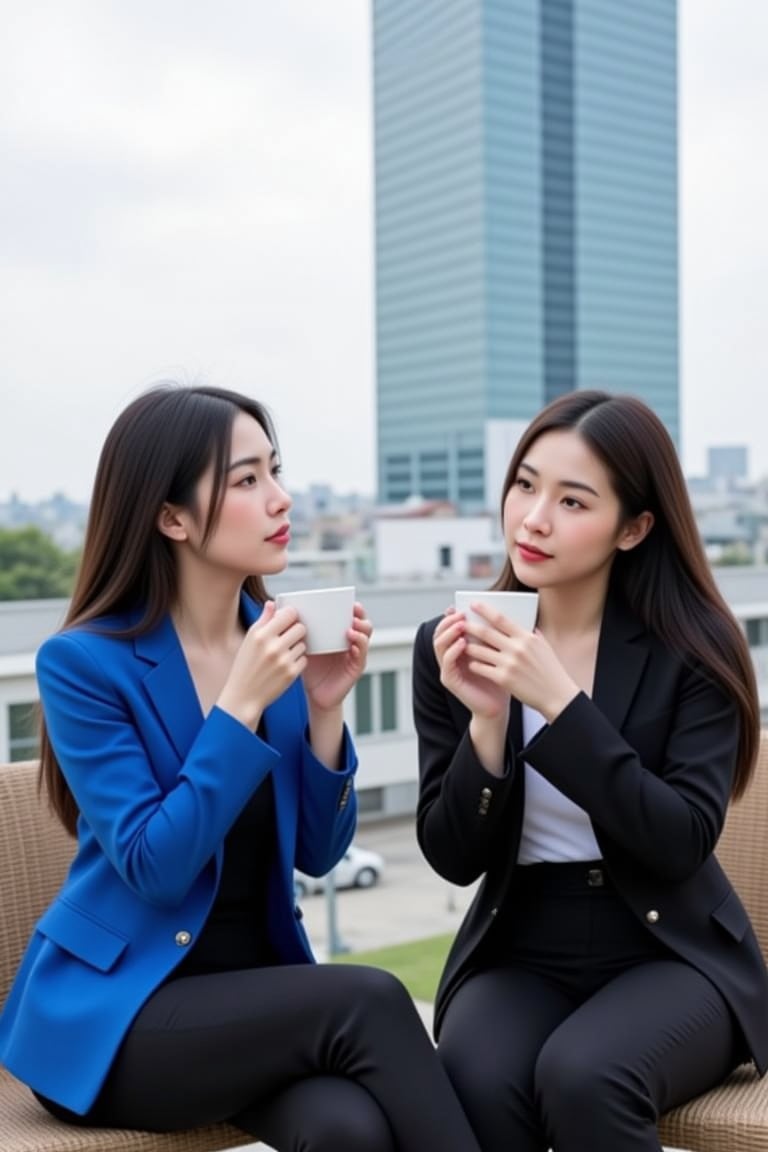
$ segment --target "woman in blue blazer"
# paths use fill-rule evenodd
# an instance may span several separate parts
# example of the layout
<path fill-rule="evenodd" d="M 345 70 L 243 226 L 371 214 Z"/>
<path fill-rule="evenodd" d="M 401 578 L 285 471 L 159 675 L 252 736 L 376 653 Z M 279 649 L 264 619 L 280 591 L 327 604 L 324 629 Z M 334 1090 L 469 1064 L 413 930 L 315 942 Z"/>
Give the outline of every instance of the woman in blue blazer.
<path fill-rule="evenodd" d="M 227 1119 L 278 1149 L 303 1148 L 316 1152 L 477 1151 L 474 1139 L 410 997 L 393 976 L 364 966 L 316 965 L 293 898 L 293 867 L 318 876 L 330 871 L 350 843 L 355 825 L 355 753 L 342 719 L 342 702 L 365 667 L 371 624 L 357 603 L 344 652 L 308 656 L 304 628 L 294 608 L 275 609 L 261 578 L 284 569 L 289 538 L 289 497 L 280 485 L 274 433 L 264 408 L 244 397 L 218 389 L 161 386 L 140 397 L 115 421 L 100 458 L 78 580 L 64 629 L 41 647 L 36 664 L 43 712 L 42 778 L 57 814 L 77 838 L 76 858 L 57 898 L 39 921 L 0 1019 L 0 1058 L 52 1113 L 72 1123 L 171 1130 Z"/>
<path fill-rule="evenodd" d="M 735 1065 L 751 1056 L 761 1074 L 768 1064 L 768 976 L 745 910 L 713 854 L 730 797 L 743 792 L 753 768 L 760 725 L 753 667 L 743 634 L 720 597 L 704 556 L 673 444 L 661 423 L 645 405 L 631 397 L 584 390 L 554 400 L 524 432 L 508 468 L 501 501 L 507 557 L 496 590 L 538 592 L 538 626 L 526 632 L 508 615 L 479 605 L 480 625 L 452 609 L 419 629 L 414 652 L 414 704 L 420 756 L 419 841 L 433 867 L 454 884 L 483 880 L 450 953 L 438 992 L 436 1017 L 439 1051 L 484 1152 L 659 1152 L 658 1115 L 720 1082 Z"/>

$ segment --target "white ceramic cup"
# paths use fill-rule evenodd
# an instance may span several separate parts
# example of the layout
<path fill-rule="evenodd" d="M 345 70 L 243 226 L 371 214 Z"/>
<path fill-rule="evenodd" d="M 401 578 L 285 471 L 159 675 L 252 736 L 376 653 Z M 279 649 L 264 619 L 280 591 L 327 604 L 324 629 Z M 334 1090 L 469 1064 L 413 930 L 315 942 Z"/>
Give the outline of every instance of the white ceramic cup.
<path fill-rule="evenodd" d="M 319 654 L 346 650 L 349 646 L 346 634 L 352 622 L 355 597 L 355 586 L 340 587 L 284 592 L 278 593 L 275 598 L 276 607 L 293 606 L 298 612 L 299 616 L 307 631 L 307 654 Z"/>
<path fill-rule="evenodd" d="M 474 621 L 487 624 L 479 615 L 471 610 L 470 605 L 474 603 L 482 604 L 493 610 L 498 611 L 524 629 L 529 631 L 534 629 L 538 607 L 538 593 L 521 591 L 471 591 L 461 590 L 454 593 L 454 602 L 456 609 L 464 614 L 470 623 Z"/>

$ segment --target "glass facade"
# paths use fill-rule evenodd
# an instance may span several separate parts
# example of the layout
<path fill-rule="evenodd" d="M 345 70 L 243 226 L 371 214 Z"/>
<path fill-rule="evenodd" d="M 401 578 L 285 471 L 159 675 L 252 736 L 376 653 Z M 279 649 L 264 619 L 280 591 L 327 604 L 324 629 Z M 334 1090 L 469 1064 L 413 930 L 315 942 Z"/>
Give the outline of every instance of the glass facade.
<path fill-rule="evenodd" d="M 487 422 L 528 419 L 552 397 L 578 386 L 638 393 L 657 410 L 676 439 L 678 431 L 677 184 L 677 14 L 674 0 L 456 0 L 373 0 L 376 255 L 378 485 L 381 502 L 398 502 L 412 495 L 454 501 L 469 512 L 485 506 Z"/>

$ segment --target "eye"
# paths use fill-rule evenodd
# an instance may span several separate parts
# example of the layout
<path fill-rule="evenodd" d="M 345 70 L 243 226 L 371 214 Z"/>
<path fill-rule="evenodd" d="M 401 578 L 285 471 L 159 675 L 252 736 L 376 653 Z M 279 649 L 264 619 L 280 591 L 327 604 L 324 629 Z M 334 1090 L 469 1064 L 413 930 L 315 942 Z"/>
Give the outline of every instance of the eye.
<path fill-rule="evenodd" d="M 271 468 L 271 475 L 275 478 L 279 477 L 282 473 L 283 469 L 281 463 L 274 463 Z"/>
<path fill-rule="evenodd" d="M 574 509 L 583 509 L 585 506 L 581 500 L 571 496 L 564 497 L 562 502 L 567 508 Z"/>
<path fill-rule="evenodd" d="M 247 488 L 256 485 L 257 481 L 257 476 L 253 473 L 249 473 L 236 482 L 236 486 Z"/>
<path fill-rule="evenodd" d="M 517 487 L 524 492 L 528 492 L 533 491 L 533 486 L 530 480 L 523 476 L 518 476 L 515 482 Z"/>

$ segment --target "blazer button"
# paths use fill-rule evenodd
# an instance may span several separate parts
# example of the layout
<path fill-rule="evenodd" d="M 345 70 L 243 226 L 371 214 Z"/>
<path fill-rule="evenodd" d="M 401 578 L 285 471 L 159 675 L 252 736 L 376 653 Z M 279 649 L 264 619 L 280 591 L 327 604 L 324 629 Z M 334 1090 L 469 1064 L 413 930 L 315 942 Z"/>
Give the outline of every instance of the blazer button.
<path fill-rule="evenodd" d="M 348 779 L 344 785 L 341 793 L 338 807 L 341 811 L 346 807 L 352 787 L 352 782 Z"/>
<path fill-rule="evenodd" d="M 645 918 L 648 923 L 652 924 L 656 924 L 660 919 L 660 915 L 658 911 L 654 909 L 650 909 L 646 914 Z"/>
<path fill-rule="evenodd" d="M 192 939 L 191 934 L 187 931 L 183 930 L 176 933 L 175 938 L 175 943 L 181 947 L 185 947 L 189 945 Z"/>
<path fill-rule="evenodd" d="M 481 797 L 486 798 L 484 799 L 490 800 L 492 796 L 492 791 L 489 787 L 484 787 L 481 791 Z"/>

